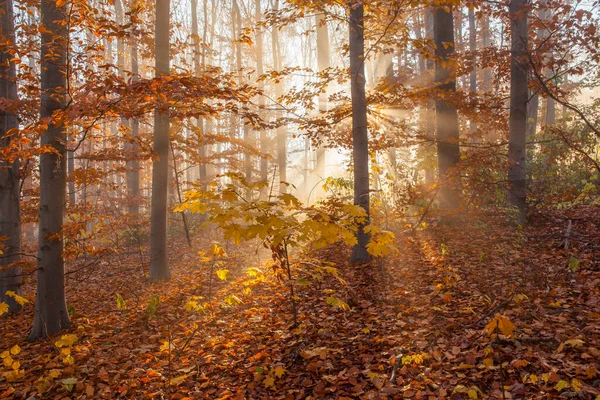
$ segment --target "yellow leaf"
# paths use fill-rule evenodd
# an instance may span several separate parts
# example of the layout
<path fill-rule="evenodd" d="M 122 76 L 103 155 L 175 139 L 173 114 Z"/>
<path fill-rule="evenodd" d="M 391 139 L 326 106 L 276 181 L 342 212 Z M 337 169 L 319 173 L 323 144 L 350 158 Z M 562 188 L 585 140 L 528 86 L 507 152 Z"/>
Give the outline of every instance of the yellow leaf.
<path fill-rule="evenodd" d="M 561 380 L 557 383 L 556 388 L 559 391 L 561 391 L 569 386 L 568 382 L 564 381 L 565 380 Z"/>
<path fill-rule="evenodd" d="M 3 302 L 0 302 L 0 316 L 6 313 L 8 313 L 9 309 L 8 304 Z"/>
<path fill-rule="evenodd" d="M 508 337 L 512 337 L 514 331 L 516 327 L 508 318 L 501 315 L 501 314 L 497 314 L 492 321 L 486 325 L 485 329 L 487 330 L 489 335 L 492 335 L 497 329 L 503 334 Z"/>
<path fill-rule="evenodd" d="M 14 361 L 11 366 L 11 367 L 14 371 L 18 371 L 18 368 L 19 370 L 21 364 L 20 363 L 19 361 Z"/>
<path fill-rule="evenodd" d="M 342 309 L 347 311 L 351 309 L 350 308 L 349 305 L 340 299 L 330 296 L 326 298 L 326 300 L 328 304 L 332 305 L 332 306 L 341 308 Z"/>
<path fill-rule="evenodd" d="M 9 351 L 2 351 L 4 352 L 0 353 L 0 358 L 3 359 L 4 359 L 10 356 Z"/>
<path fill-rule="evenodd" d="M 60 348 L 63 347 L 68 347 L 73 345 L 77 340 L 77 336 L 74 334 L 65 334 L 67 335 L 62 335 L 60 339 L 59 340 L 55 342 L 55 346 Z"/>
<path fill-rule="evenodd" d="M 15 299 L 15 300 L 18 304 L 22 306 L 29 302 L 29 300 L 19 295 L 12 291 L 7 291 L 6 294 L 7 295 Z"/>
<path fill-rule="evenodd" d="M 478 399 L 478 395 L 476 390 L 472 389 L 469 389 L 467 393 L 469 398 L 472 399 Z"/>
<path fill-rule="evenodd" d="M 74 359 L 71 355 L 67 355 L 63 360 L 64 365 L 69 366 L 74 364 Z"/>
<path fill-rule="evenodd" d="M 485 358 L 483 361 L 483 363 L 488 369 L 492 367 L 490 366 L 493 366 L 493 359 L 491 358 Z"/>
<path fill-rule="evenodd" d="M 170 384 L 176 386 L 177 386 L 184 382 L 185 380 L 188 376 L 188 374 L 185 374 L 171 379 Z"/>
<path fill-rule="evenodd" d="M 213 255 L 223 257 L 227 256 L 223 248 L 217 244 L 213 244 L 211 247 L 211 251 Z"/>
<path fill-rule="evenodd" d="M 167 352 L 174 347 L 172 343 L 170 345 L 169 341 L 163 341 L 163 343 L 160 347 L 160 351 L 162 352 L 167 351 Z"/>
<path fill-rule="evenodd" d="M 529 378 L 530 378 L 530 382 L 533 384 L 537 384 L 538 380 L 539 380 L 538 376 L 534 374 L 531 374 Z"/>
<path fill-rule="evenodd" d="M 57 378 L 61 374 L 60 370 L 54 369 L 52 369 L 48 374 L 51 379 L 53 379 Z"/>
<path fill-rule="evenodd" d="M 576 379 L 572 379 L 571 384 L 571 386 L 575 392 L 580 392 L 582 389 L 582 382 Z"/>
<path fill-rule="evenodd" d="M 277 378 L 281 378 L 286 372 L 286 369 L 280 366 L 279 366 L 275 368 L 274 373 Z"/>
<path fill-rule="evenodd" d="M 268 376 L 264 379 L 263 383 L 266 388 L 275 388 L 275 385 L 273 377 L 269 376 Z"/>
<path fill-rule="evenodd" d="M 219 279 L 224 281 L 227 280 L 229 272 L 229 270 L 225 269 L 219 269 L 221 270 L 217 270 L 216 273 L 219 278 Z"/>
<path fill-rule="evenodd" d="M 18 355 L 21 351 L 21 349 L 17 344 L 10 349 L 10 353 L 13 355 Z"/>
<path fill-rule="evenodd" d="M 13 363 L 13 359 L 9 356 L 5 358 L 4 358 L 3 362 L 5 367 L 11 367 L 12 363 Z"/>

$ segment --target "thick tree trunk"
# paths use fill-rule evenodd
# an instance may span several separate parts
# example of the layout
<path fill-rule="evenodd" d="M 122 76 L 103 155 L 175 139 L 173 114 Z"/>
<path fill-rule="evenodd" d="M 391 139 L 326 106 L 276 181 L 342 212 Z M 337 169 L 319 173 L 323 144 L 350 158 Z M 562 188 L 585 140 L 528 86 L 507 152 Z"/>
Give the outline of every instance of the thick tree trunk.
<path fill-rule="evenodd" d="M 287 130 L 285 126 L 279 126 L 276 131 L 277 139 L 277 156 L 280 182 L 287 182 Z M 272 28 L 272 42 L 273 64 L 275 71 L 281 71 L 282 67 L 281 52 L 279 36 L 279 30 L 275 28 Z M 283 93 L 283 82 L 278 82 L 275 87 L 275 94 L 276 98 L 280 98 Z M 279 192 L 282 194 L 287 192 L 287 186 L 280 183 L 279 188 Z M 282 118 L 283 114 L 279 109 L 276 113 L 275 118 L 278 120 Z M 275 0 L 274 11 L 277 11 L 279 7 L 279 0 Z"/>
<path fill-rule="evenodd" d="M 321 72 L 331 67 L 330 44 L 328 25 L 323 14 L 320 13 L 316 15 L 317 52 L 317 68 L 319 72 Z M 326 147 L 321 143 L 316 150 L 316 162 L 315 171 L 318 179 L 325 179 Z M 324 114 L 328 109 L 328 91 L 326 90 L 319 94 L 318 103 L 319 111 Z"/>
<path fill-rule="evenodd" d="M 21 306 L 11 297 L 5 295 L 8 290 L 20 295 L 22 282 L 21 273 L 21 267 L 17 265 L 21 259 L 20 185 L 21 181 L 19 175 L 19 159 L 9 162 L 0 157 L 0 238 L 7 238 L 0 242 L 0 247 L 3 253 L 0 257 L 0 301 L 9 304 L 9 312 L 17 312 L 21 310 Z M 9 101 L 17 101 L 16 66 L 12 61 L 13 57 L 8 51 L 2 51 L 0 55 L 0 97 Z M 13 0 L 6 0 L 0 4 L 1 33 L 5 40 L 15 44 L 13 4 Z M 7 148 L 14 137 L 12 132 L 8 131 L 19 129 L 16 115 L 6 111 L 0 111 L 0 148 Z"/>
<path fill-rule="evenodd" d="M 170 273 L 167 254 L 167 201 L 169 166 L 168 158 L 169 144 L 169 129 L 170 125 L 168 109 L 161 109 L 157 107 L 154 118 L 154 149 L 158 156 L 157 160 L 153 162 L 152 179 L 151 231 L 151 238 L 150 282 L 170 278 Z M 156 73 L 158 77 L 170 74 L 169 49 L 170 0 L 156 0 L 155 57 Z"/>
<path fill-rule="evenodd" d="M 508 197 L 508 204 L 516 209 L 516 221 L 521 224 L 526 221 L 527 210 L 526 205 L 526 139 L 527 117 L 528 81 L 528 64 L 526 58 L 528 47 L 527 27 L 528 23 L 526 11 L 527 0 L 511 0 L 509 7 L 511 22 L 511 72 L 509 156 L 511 162 L 508 173 L 509 188 Z"/>
<path fill-rule="evenodd" d="M 441 188 L 439 193 L 441 209 L 445 211 L 454 211 L 459 208 L 461 188 L 460 176 L 456 170 L 460 159 L 458 115 L 456 109 L 448 100 L 456 93 L 456 73 L 453 63 L 452 56 L 454 52 L 454 34 L 452 8 L 451 4 L 444 4 L 434 10 L 434 39 L 436 47 L 435 74 L 435 82 L 437 89 L 444 93 L 435 101 L 438 163 L 438 171 Z"/>
<path fill-rule="evenodd" d="M 66 197 L 66 155 L 64 123 L 59 118 L 50 122 L 41 139 L 41 145 L 51 147 L 55 152 L 42 154 L 40 158 L 40 188 L 38 268 L 35 318 L 29 340 L 33 340 L 54 334 L 70 327 L 70 321 L 66 306 L 62 227 Z M 41 43 L 41 118 L 51 118 L 54 112 L 62 110 L 66 104 L 68 30 L 65 18 L 68 11 L 66 6 L 58 6 L 55 0 L 41 0 L 41 23 L 44 28 Z"/>
<path fill-rule="evenodd" d="M 369 168 L 368 130 L 367 121 L 367 108 L 365 90 L 364 41 L 364 9 L 362 1 L 350 5 L 349 33 L 350 71 L 351 84 L 352 116 L 353 148 L 354 174 L 354 204 L 361 206 L 369 216 L 370 205 Z M 370 236 L 364 231 L 364 227 L 369 223 L 367 218 L 367 222 L 360 225 L 357 238 L 359 242 L 353 247 L 352 262 L 367 262 L 370 258 L 366 248 Z"/>

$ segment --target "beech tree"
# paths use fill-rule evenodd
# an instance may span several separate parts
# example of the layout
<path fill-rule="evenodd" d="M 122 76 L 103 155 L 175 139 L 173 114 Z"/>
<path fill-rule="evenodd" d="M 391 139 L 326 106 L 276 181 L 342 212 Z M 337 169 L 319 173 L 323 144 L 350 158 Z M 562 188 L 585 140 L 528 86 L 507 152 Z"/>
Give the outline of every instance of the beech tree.
<path fill-rule="evenodd" d="M 66 105 L 68 33 L 68 25 L 66 20 L 68 13 L 67 5 L 53 0 L 42 0 L 41 5 L 41 92 L 41 118 L 48 121 L 47 126 L 42 135 L 41 145 L 50 148 L 40 156 L 39 234 L 36 301 L 34 324 L 28 340 L 33 340 L 54 334 L 70 327 L 70 320 L 66 305 L 65 290 L 65 274 L 63 254 L 64 245 L 62 228 L 66 196 L 66 161 L 65 128 L 61 114 Z"/>
<path fill-rule="evenodd" d="M 276 128 L 277 144 L 277 156 L 279 176 L 280 182 L 287 182 L 287 130 L 285 126 L 281 125 Z M 281 45 L 279 35 L 279 30 L 273 26 L 271 39 L 272 43 L 273 67 L 275 71 L 281 71 L 282 67 L 282 62 Z M 283 82 L 280 81 L 275 84 L 275 95 L 278 100 L 283 94 Z M 280 183 L 279 189 L 280 193 L 287 193 L 287 186 Z M 282 111 L 277 109 L 275 116 L 276 120 L 279 120 L 283 115 Z M 279 9 L 279 0 L 275 0 L 273 10 L 276 11 Z"/>
<path fill-rule="evenodd" d="M 352 112 L 352 126 L 354 174 L 354 204 L 362 207 L 368 216 L 366 224 L 360 224 L 357 236 L 358 243 L 353 247 L 352 262 L 364 262 L 370 259 L 367 247 L 369 236 L 364 229 L 368 222 L 370 203 L 369 164 L 369 144 L 367 118 L 367 107 L 365 90 L 366 82 L 365 77 L 364 54 L 364 7 L 362 0 L 357 2 L 349 4 L 349 46 Z"/>
<path fill-rule="evenodd" d="M 318 12 L 315 18 L 316 22 L 317 52 L 317 68 L 320 74 L 331 67 L 330 42 L 327 20 L 323 12 Z M 323 143 L 317 147 L 316 154 L 316 165 L 315 169 L 317 177 L 321 179 L 324 178 L 325 173 L 326 153 L 326 148 Z M 328 91 L 326 88 L 325 91 L 320 92 L 318 96 L 318 108 L 321 113 L 327 112 L 328 108 Z"/>
<path fill-rule="evenodd" d="M 20 186 L 21 182 L 19 169 L 20 163 L 18 157 L 13 160 L 2 157 L 0 161 L 0 302 L 8 303 L 10 312 L 20 312 L 21 306 L 11 297 L 6 295 L 7 290 L 21 295 L 22 269 L 18 264 L 21 259 L 21 239 Z M 0 52 L 0 98 L 14 103 L 17 99 L 17 89 L 15 61 L 7 49 Z M 16 113 L 9 110 L 16 106 L 12 104 L 6 109 L 0 110 L 0 148 L 10 148 L 12 140 L 17 138 L 18 123 Z M 0 33 L 6 42 L 11 46 L 15 45 L 13 4 L 12 0 L 7 0 L 0 3 Z"/>
<path fill-rule="evenodd" d="M 456 210 L 459 206 L 461 187 L 460 176 L 456 170 L 460 159 L 459 130 L 457 110 L 451 101 L 453 96 L 456 92 L 456 71 L 452 57 L 455 52 L 453 8 L 452 3 L 442 3 L 434 11 L 435 73 L 435 85 L 439 92 L 435 104 L 435 109 L 438 163 L 438 171 L 441 189 L 439 193 L 440 201 L 440 207 L 444 210 L 449 211 Z"/>
<path fill-rule="evenodd" d="M 166 102 L 156 108 L 154 116 L 154 149 L 157 154 L 158 159 L 153 162 L 152 177 L 151 229 L 150 234 L 151 248 L 150 271 L 150 281 L 169 279 L 170 275 L 167 253 L 167 202 L 169 167 L 169 131 L 170 125 L 168 105 Z M 170 0 L 156 0 L 155 41 L 155 59 L 156 77 L 161 78 L 170 75 L 169 42 Z"/>
<path fill-rule="evenodd" d="M 528 62 L 527 58 L 528 44 L 527 0 L 510 0 L 509 11 L 511 23 L 511 62 L 510 85 L 510 109 L 509 132 L 509 156 L 510 164 L 508 172 L 509 189 L 508 194 L 508 204 L 516 209 L 516 222 L 525 223 L 527 212 L 526 195 L 526 141 L 527 119 L 528 83 Z"/>

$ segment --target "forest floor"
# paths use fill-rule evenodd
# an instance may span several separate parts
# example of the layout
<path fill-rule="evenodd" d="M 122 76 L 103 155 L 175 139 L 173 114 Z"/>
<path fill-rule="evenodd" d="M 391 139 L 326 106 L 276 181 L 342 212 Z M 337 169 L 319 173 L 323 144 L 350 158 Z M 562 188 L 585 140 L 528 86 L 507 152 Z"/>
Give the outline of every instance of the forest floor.
<path fill-rule="evenodd" d="M 259 262 L 254 247 L 227 245 L 229 279 L 207 282 L 208 266 L 200 263 L 197 251 L 207 249 L 211 238 L 197 239 L 193 250 L 183 242 L 171 243 L 172 280 L 149 286 L 137 252 L 109 256 L 98 265 L 68 275 L 67 288 L 73 326 L 66 334 L 76 335 L 31 343 L 24 341 L 33 320 L 33 304 L 28 302 L 22 315 L 4 317 L 0 324 L 0 351 L 5 365 L 0 365 L 0 398 L 111 398 L 303 399 L 570 398 L 594 399 L 600 392 L 600 208 L 589 208 L 560 212 L 551 211 L 536 214 L 527 228 L 515 231 L 492 218 L 468 218 L 453 226 L 430 226 L 418 231 L 397 232 L 398 254 L 366 266 L 348 264 L 349 252 L 343 246 L 334 246 L 310 256 L 335 263 L 344 284 L 328 273 L 321 281 L 297 286 L 298 325 L 292 328 L 291 307 L 286 284 L 275 279 L 269 269 Z M 193 295 L 210 304 L 198 312 L 184 309 Z M 569 218 L 574 223 L 568 250 L 561 245 Z M 24 296 L 34 299 L 33 282 L 28 282 Z M 507 336 L 490 334 L 496 323 Z M 9 376 L 15 361 L 22 375 Z M 305 253 L 295 260 L 313 263 Z M 344 303 L 325 300 L 329 298 L 341 299 Z M 115 301 L 118 293 L 125 303 Z"/>

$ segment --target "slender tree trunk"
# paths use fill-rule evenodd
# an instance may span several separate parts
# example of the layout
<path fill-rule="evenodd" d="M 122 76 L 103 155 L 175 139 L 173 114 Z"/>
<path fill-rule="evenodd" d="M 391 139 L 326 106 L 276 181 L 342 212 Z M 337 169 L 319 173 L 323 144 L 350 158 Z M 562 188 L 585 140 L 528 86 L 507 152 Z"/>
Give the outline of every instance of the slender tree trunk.
<path fill-rule="evenodd" d="M 256 62 L 257 74 L 260 78 L 264 73 L 263 58 L 263 34 L 260 27 L 256 33 Z M 260 157 L 260 180 L 264 182 L 268 182 L 268 160 L 264 155 Z M 266 129 L 262 128 L 260 131 L 260 149 L 263 154 L 267 154 L 268 150 L 268 133 Z M 261 0 L 255 0 L 255 13 L 256 25 L 262 20 Z M 259 110 L 261 113 L 265 106 L 265 96 L 261 95 L 258 100 Z M 261 198 L 266 198 L 267 194 L 267 187 L 261 188 Z M 275 31 L 277 30 L 274 26 L 271 30 Z"/>
<path fill-rule="evenodd" d="M 167 254 L 167 201 L 169 166 L 168 158 L 169 144 L 169 129 L 170 125 L 168 109 L 162 109 L 157 107 L 155 111 L 154 124 L 154 147 L 159 159 L 153 162 L 152 179 L 151 233 L 151 249 L 150 282 L 170 278 L 170 273 Z M 170 0 L 156 0 L 155 58 L 156 73 L 158 77 L 170 74 L 169 28 L 170 16 Z"/>
<path fill-rule="evenodd" d="M 331 67 L 330 44 L 329 32 L 327 22 L 323 14 L 320 13 L 316 15 L 317 52 L 317 68 L 319 72 L 321 72 Z M 316 165 L 315 170 L 316 174 L 319 179 L 325 178 L 326 152 L 326 147 L 320 143 L 316 150 Z M 328 91 L 326 90 L 323 92 L 319 93 L 318 103 L 319 111 L 323 113 L 328 111 Z"/>
<path fill-rule="evenodd" d="M 470 74 L 470 78 L 469 91 L 472 95 L 476 95 L 477 91 L 477 63 L 476 59 L 474 55 L 477 49 L 477 36 L 475 16 L 475 11 L 473 6 L 469 6 L 468 16 L 469 24 L 469 48 L 471 53 L 472 60 L 471 64 L 472 70 Z M 473 133 L 478 130 L 476 120 L 472 119 L 469 124 L 470 132 Z"/>
<path fill-rule="evenodd" d="M 202 67 L 204 66 L 205 50 L 200 51 L 200 42 L 198 26 L 198 0 L 191 0 L 192 33 L 193 43 L 193 58 L 195 75 L 199 77 Z M 203 118 L 198 118 L 196 122 L 198 142 L 198 147 L 199 155 L 201 159 L 198 167 L 199 179 L 203 188 L 206 188 L 207 174 L 207 169 L 205 160 L 206 156 L 206 150 L 204 130 L 204 122 Z M 203 37 L 206 37 L 207 0 L 204 0 L 204 30 Z M 200 57 L 202 57 L 202 64 L 200 61 Z"/>
<path fill-rule="evenodd" d="M 516 209 L 516 221 L 521 224 L 525 222 L 527 213 L 526 202 L 526 143 L 528 84 L 528 64 L 526 58 L 528 47 L 527 27 L 528 23 L 527 16 L 527 0 L 511 0 L 509 7 L 511 22 L 511 75 L 509 157 L 511 163 L 508 173 L 509 188 L 508 197 L 508 204 Z"/>
<path fill-rule="evenodd" d="M 540 100 L 539 102 L 539 93 L 529 93 L 529 100 L 527 110 L 527 136 L 533 135 L 536 133 L 537 127 Z M 539 11 L 539 19 L 543 21 L 546 19 L 546 9 L 543 7 L 545 4 L 544 0 L 542 0 L 542 7 Z M 538 39 L 540 41 L 544 41 L 546 37 L 546 33 L 544 29 L 539 29 L 537 33 Z"/>
<path fill-rule="evenodd" d="M 287 186 L 280 182 L 287 182 L 287 129 L 283 125 L 278 127 L 276 132 L 277 138 L 277 154 L 280 184 L 279 187 L 279 192 L 283 194 L 287 192 Z M 272 42 L 273 64 L 275 71 L 281 71 L 282 67 L 281 52 L 279 36 L 279 30 L 274 27 L 272 29 Z M 283 94 L 283 82 L 278 82 L 275 87 L 275 94 L 276 98 L 280 98 Z M 276 113 L 275 118 L 279 121 L 283 116 L 283 114 L 279 109 Z M 279 0 L 275 0 L 274 7 L 275 13 L 279 7 Z"/>
<path fill-rule="evenodd" d="M 484 50 L 489 49 L 492 45 L 492 41 L 491 34 L 489 16 L 485 14 L 482 21 L 482 43 Z M 491 68 L 485 67 L 483 71 L 483 92 L 488 94 L 492 92 L 493 88 L 493 78 Z"/>
<path fill-rule="evenodd" d="M 138 117 L 134 117 L 131 122 L 131 128 L 132 142 L 129 147 L 131 154 L 127 163 L 127 176 L 129 213 L 138 215 L 140 211 L 140 178 L 139 147 L 137 140 L 139 133 L 139 121 Z M 132 79 L 135 83 L 139 78 L 138 52 L 137 43 L 132 43 L 130 50 L 131 52 L 131 67 Z"/>
<path fill-rule="evenodd" d="M 9 162 L 0 157 L 0 238 L 7 238 L 0 245 L 3 254 L 0 258 L 0 302 L 8 303 L 10 312 L 17 312 L 21 310 L 21 306 L 11 297 L 5 295 L 8 290 L 20 295 L 22 282 L 21 273 L 21 267 L 17 264 L 21 259 L 20 186 L 21 182 L 19 174 L 19 159 Z M 11 53 L 3 50 L 0 54 L 0 98 L 10 101 L 17 101 L 16 69 Z M 15 44 L 13 5 L 13 0 L 6 0 L 0 4 L 0 13 L 1 33 L 5 40 Z M 17 116 L 9 112 L 0 111 L 0 148 L 8 148 L 13 137 L 18 137 L 11 130 L 17 131 L 18 127 Z"/>
<path fill-rule="evenodd" d="M 441 188 L 440 192 L 440 207 L 446 211 L 453 211 L 459 208 L 461 190 L 460 175 L 455 170 L 460 160 L 459 135 L 459 128 L 457 112 L 456 108 L 447 100 L 456 93 L 456 72 L 453 64 L 454 44 L 454 34 L 452 8 L 451 4 L 444 4 L 434 10 L 434 39 L 436 47 L 435 74 L 436 88 L 442 92 L 440 97 L 435 101 L 438 162 L 438 171 Z"/>
<path fill-rule="evenodd" d="M 68 193 L 69 203 L 71 207 L 75 206 L 76 202 L 75 183 L 74 179 L 75 159 L 75 155 L 73 150 L 67 150 L 67 167 L 69 179 L 68 182 Z"/>
<path fill-rule="evenodd" d="M 368 224 L 370 203 L 369 170 L 368 128 L 367 123 L 367 108 L 365 90 L 364 41 L 364 9 L 362 1 L 350 5 L 349 26 L 349 42 L 352 114 L 353 150 L 354 172 L 354 204 L 361 206 L 367 214 L 367 222 L 360 225 L 357 238 L 359 242 L 353 247 L 352 262 L 367 262 L 370 258 L 366 248 L 369 240 L 369 235 L 364 231 L 364 227 Z"/>
<path fill-rule="evenodd" d="M 232 9 L 234 20 L 234 37 L 238 36 L 235 34 L 240 32 L 242 23 L 241 14 L 237 0 L 233 0 Z M 242 50 L 240 42 L 235 42 L 236 50 L 236 58 L 238 77 L 238 82 L 240 85 L 243 81 L 242 66 Z M 249 150 L 244 151 L 244 163 L 245 177 L 248 182 L 251 182 L 252 178 L 252 158 Z M 248 123 L 243 123 L 243 139 L 246 147 L 250 148 L 253 145 L 251 135 L 250 127 Z"/>
<path fill-rule="evenodd" d="M 44 153 L 40 158 L 40 187 L 39 232 L 36 307 L 33 327 L 28 340 L 33 340 L 54 334 L 70 327 L 70 321 L 65 298 L 65 283 L 63 251 L 63 235 L 62 228 L 66 197 L 66 165 L 65 126 L 61 119 L 57 118 L 49 123 L 41 139 L 41 145 L 51 147 L 55 152 Z M 41 0 L 41 23 L 44 28 L 41 43 L 41 118 L 51 118 L 54 112 L 63 110 L 66 105 L 68 30 L 65 19 L 68 11 L 66 6 L 62 5 L 53 0 Z"/>

